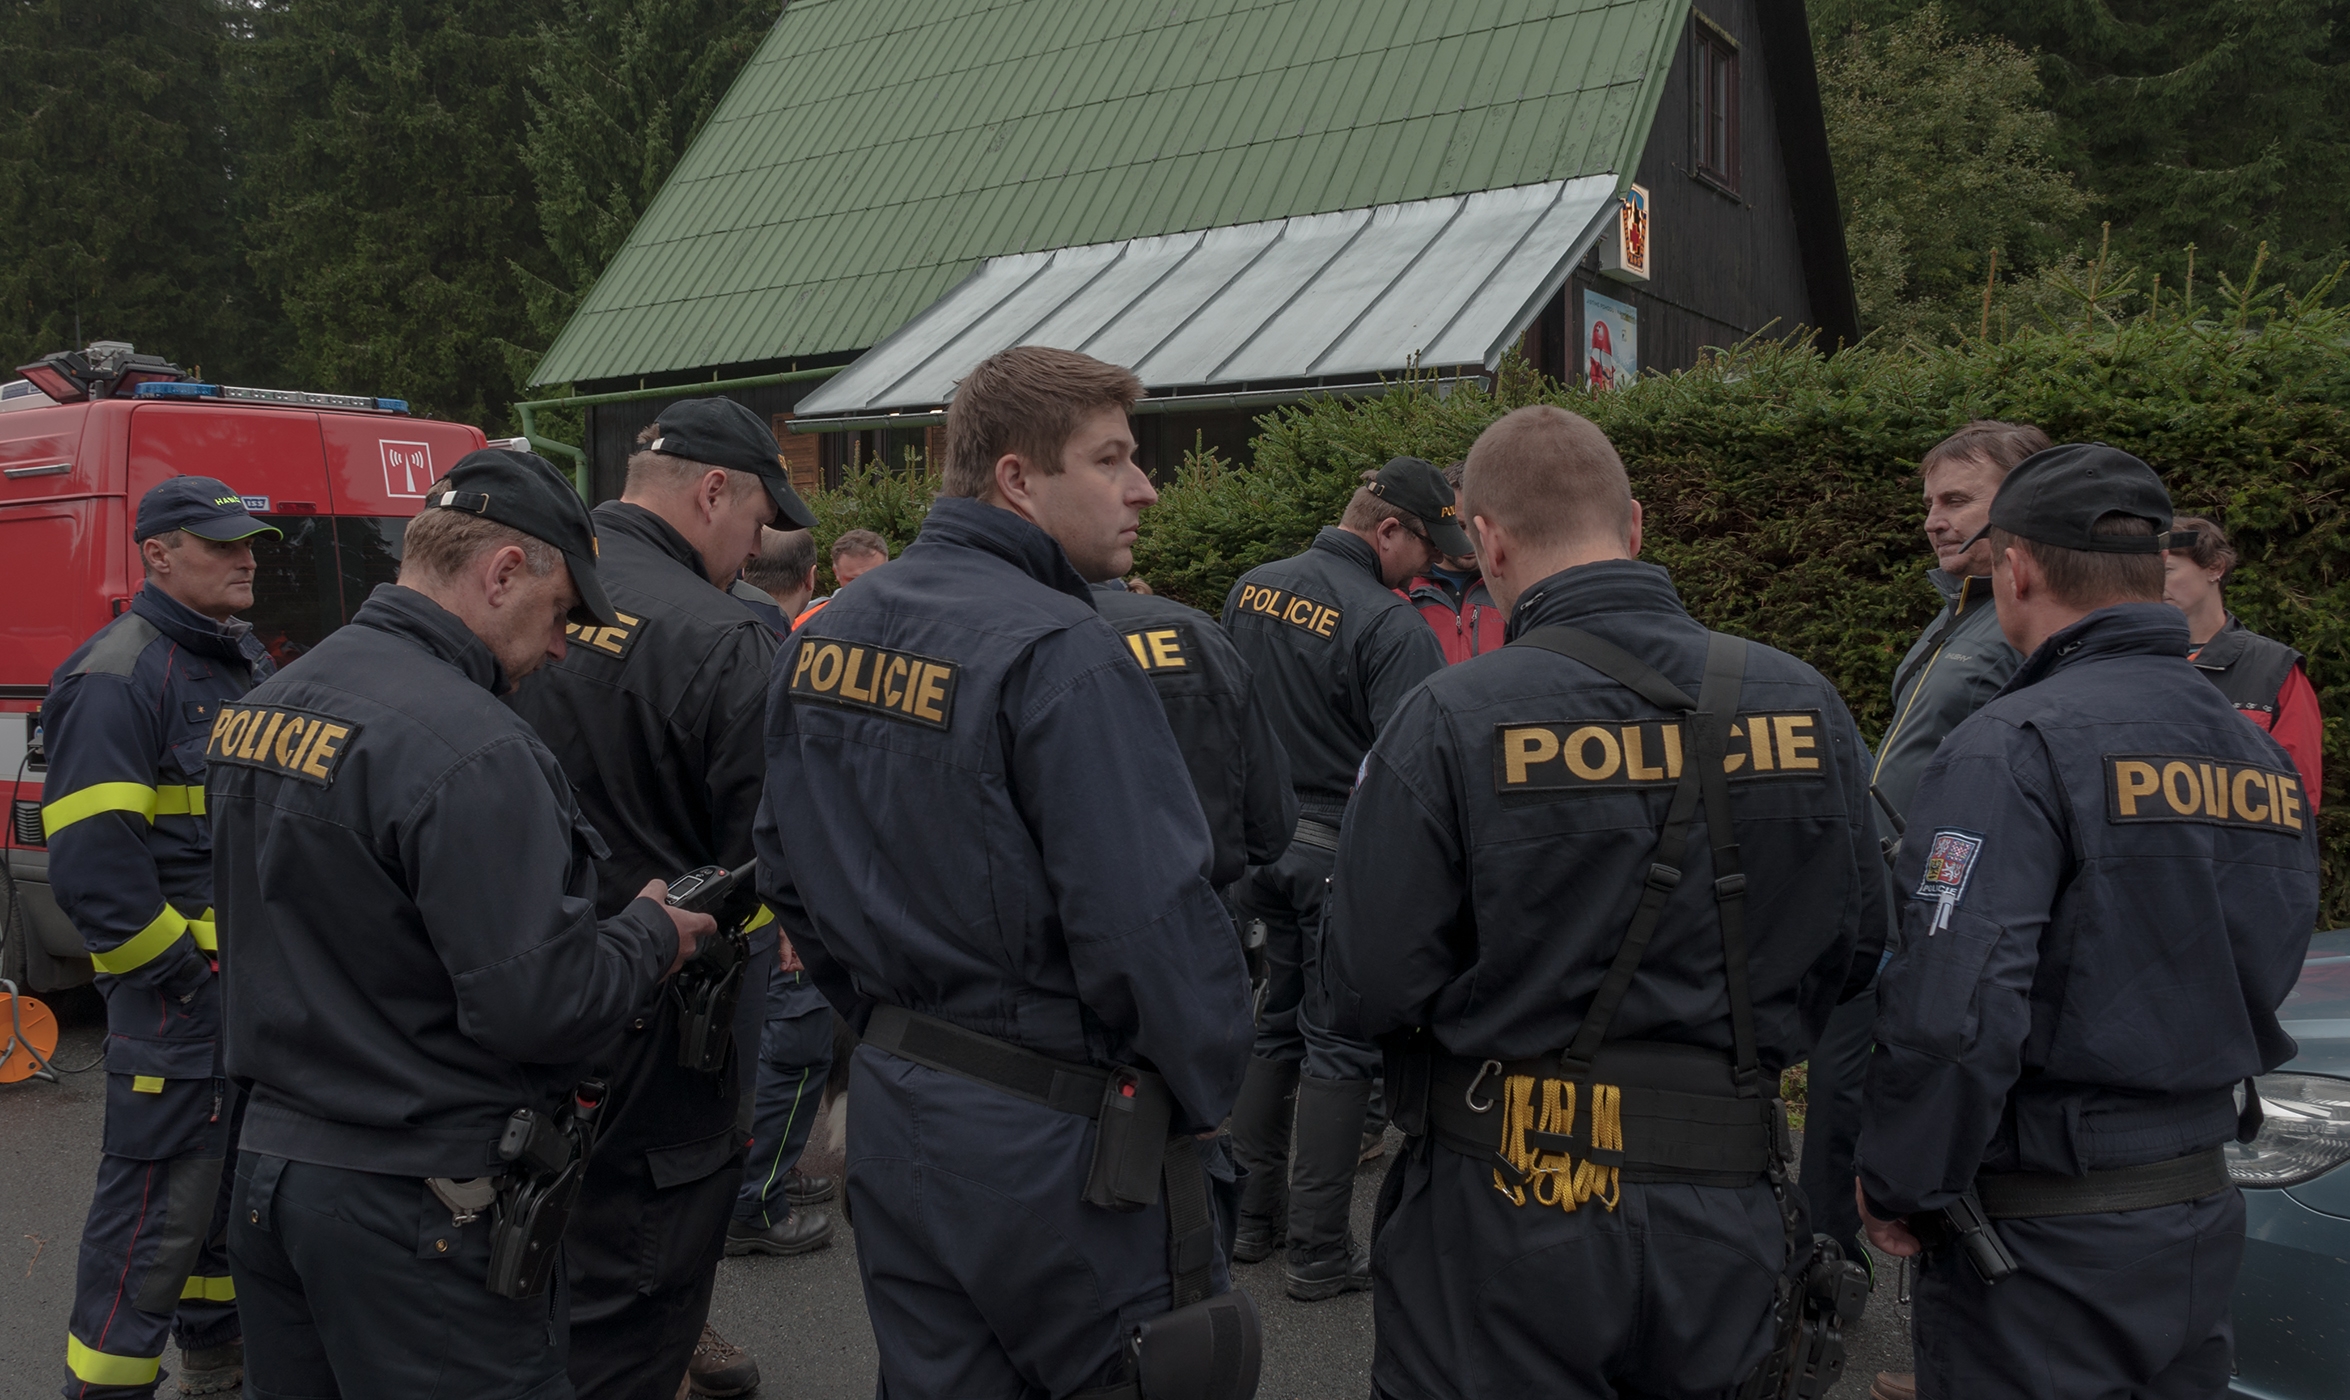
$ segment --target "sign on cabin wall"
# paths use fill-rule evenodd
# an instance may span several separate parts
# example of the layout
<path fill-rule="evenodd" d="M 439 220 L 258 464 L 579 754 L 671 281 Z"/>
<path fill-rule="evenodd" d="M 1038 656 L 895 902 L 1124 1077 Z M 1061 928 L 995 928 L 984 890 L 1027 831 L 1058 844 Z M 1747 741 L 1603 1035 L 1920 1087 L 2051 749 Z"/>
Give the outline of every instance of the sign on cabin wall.
<path fill-rule="evenodd" d="M 1620 196 L 1615 219 L 1602 236 L 1600 252 L 1600 271 L 1618 281 L 1647 282 L 1651 276 L 1651 238 L 1649 192 L 1635 183 Z"/>
<path fill-rule="evenodd" d="M 1583 291 L 1583 315 L 1587 385 L 1593 389 L 1612 389 L 1629 384 L 1638 375 L 1638 312 L 1633 306 L 1590 290 Z"/>

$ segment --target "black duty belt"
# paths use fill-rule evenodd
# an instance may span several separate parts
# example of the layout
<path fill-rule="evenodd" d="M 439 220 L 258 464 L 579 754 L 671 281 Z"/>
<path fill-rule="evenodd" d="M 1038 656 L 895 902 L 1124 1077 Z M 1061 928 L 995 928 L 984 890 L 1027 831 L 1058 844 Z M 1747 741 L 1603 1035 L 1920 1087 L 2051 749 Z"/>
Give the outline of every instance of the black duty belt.
<path fill-rule="evenodd" d="M 2078 1177 L 2041 1173 L 1997 1173 L 1977 1176 L 1975 1184 L 1985 1214 L 1994 1219 L 2020 1219 L 2131 1211 L 2200 1200 L 2230 1187 L 2223 1148 L 2215 1148 L 2167 1161 L 2117 1169 L 2093 1170 Z"/>
<path fill-rule="evenodd" d="M 1339 847 L 1340 827 L 1312 817 L 1300 815 L 1294 829 L 1293 840 L 1334 853 Z"/>
<path fill-rule="evenodd" d="M 874 1009 L 862 1041 L 876 1048 L 927 1067 L 994 1087 L 1036 1104 L 1089 1118 L 1099 1118 L 1111 1071 L 1097 1067 L 1060 1061 L 933 1017 L 887 1004 Z"/>
<path fill-rule="evenodd" d="M 1602 1046 L 1587 1077 L 1568 1079 L 1556 1055 L 1510 1062 L 1434 1056 L 1428 1079 L 1428 1129 L 1447 1148 L 1494 1164 L 1505 1193 L 1544 1176 L 1564 1178 L 1542 1184 L 1542 1204 L 1560 1204 L 1560 1188 L 1576 1186 L 1581 1164 L 1618 1171 L 1622 1182 L 1746 1186 L 1762 1180 L 1769 1169 L 1774 1106 L 1760 1097 L 1738 1094 L 1729 1056 L 1695 1047 L 1620 1041 Z"/>

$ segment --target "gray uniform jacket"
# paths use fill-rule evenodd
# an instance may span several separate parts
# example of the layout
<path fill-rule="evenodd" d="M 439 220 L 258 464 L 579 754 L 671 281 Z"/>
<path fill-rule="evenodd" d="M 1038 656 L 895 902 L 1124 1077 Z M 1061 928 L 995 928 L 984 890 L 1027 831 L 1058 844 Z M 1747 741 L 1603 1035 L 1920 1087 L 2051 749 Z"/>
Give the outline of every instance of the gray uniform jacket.
<path fill-rule="evenodd" d="M 1906 816 L 1921 777 L 1946 735 L 2000 692 L 2022 661 L 2000 630 L 1989 576 L 1960 578 L 1936 568 L 1927 575 L 1945 600 L 1945 607 L 1905 656 L 1895 676 L 1893 721 L 1879 745 L 1871 779 L 1894 809 Z M 1880 809 L 1875 812 L 1884 836 L 1893 834 Z"/>

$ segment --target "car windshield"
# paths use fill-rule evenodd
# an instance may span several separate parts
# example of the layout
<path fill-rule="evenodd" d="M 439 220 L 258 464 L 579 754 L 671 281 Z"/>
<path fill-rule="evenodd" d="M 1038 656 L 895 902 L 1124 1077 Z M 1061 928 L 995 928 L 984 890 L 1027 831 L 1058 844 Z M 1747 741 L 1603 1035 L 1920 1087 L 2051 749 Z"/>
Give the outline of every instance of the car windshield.
<path fill-rule="evenodd" d="M 2278 1010 L 2279 1018 L 2290 1021 L 2350 1019 L 2350 928 L 2317 933 L 2312 939 L 2300 979 Z"/>
<path fill-rule="evenodd" d="M 243 614 L 280 666 L 290 663 L 347 620 L 377 584 L 392 582 L 398 569 L 398 550 L 407 521 L 399 517 L 341 517 L 277 514 L 259 517 L 283 532 L 283 538 L 256 540 L 255 605 Z"/>

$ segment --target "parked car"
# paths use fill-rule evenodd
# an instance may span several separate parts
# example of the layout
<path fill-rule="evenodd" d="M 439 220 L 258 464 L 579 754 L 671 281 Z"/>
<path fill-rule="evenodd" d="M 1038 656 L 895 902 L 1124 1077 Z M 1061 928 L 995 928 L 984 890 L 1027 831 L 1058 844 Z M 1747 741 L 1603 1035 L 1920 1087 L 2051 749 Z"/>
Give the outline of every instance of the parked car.
<path fill-rule="evenodd" d="M 2266 1121 L 2253 1143 L 2229 1147 L 2229 1172 L 2242 1189 L 2247 1209 L 2247 1250 L 2232 1306 L 2238 1368 L 2231 1393 L 2257 1400 L 2337 1400 L 2350 1392 L 2350 928 L 2320 933 L 2312 941 L 2303 975 L 2281 1010 L 2285 1028 L 2299 1044 L 2296 1058 L 2258 1081 Z"/>

